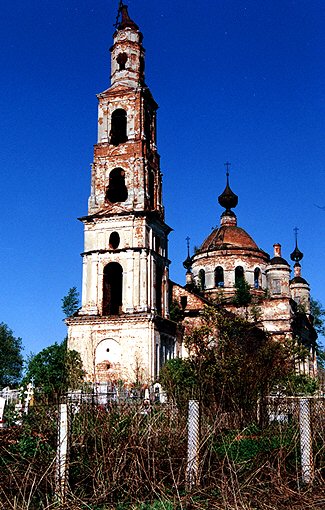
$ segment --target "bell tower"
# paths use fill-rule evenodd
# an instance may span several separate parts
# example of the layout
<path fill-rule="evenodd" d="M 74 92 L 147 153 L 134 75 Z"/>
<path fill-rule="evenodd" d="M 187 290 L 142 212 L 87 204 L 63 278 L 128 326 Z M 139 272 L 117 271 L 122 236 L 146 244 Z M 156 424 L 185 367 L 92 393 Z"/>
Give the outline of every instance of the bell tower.
<path fill-rule="evenodd" d="M 168 235 L 171 230 L 165 222 L 162 201 L 162 177 L 156 143 L 156 114 L 158 106 L 145 82 L 143 36 L 135 22 L 129 16 L 127 7 L 121 1 L 111 51 L 111 87 L 98 95 L 98 139 L 94 149 L 94 157 L 91 174 L 91 189 L 88 205 L 88 214 L 80 219 L 84 225 L 82 306 L 76 315 L 67 319 L 68 329 L 68 348 L 77 350 L 81 355 L 88 379 L 99 382 L 139 379 L 139 370 L 146 381 L 153 380 L 158 374 L 160 366 L 175 353 L 175 324 L 169 320 L 168 301 Z"/>

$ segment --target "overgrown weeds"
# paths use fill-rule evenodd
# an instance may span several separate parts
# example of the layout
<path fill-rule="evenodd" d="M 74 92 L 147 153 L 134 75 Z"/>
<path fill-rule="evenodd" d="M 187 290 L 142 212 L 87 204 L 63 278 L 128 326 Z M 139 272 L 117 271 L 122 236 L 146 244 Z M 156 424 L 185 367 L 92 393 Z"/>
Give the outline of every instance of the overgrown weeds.
<path fill-rule="evenodd" d="M 185 484 L 187 445 L 187 429 L 186 416 L 173 407 L 154 405 L 149 414 L 145 414 L 140 404 L 125 404 L 102 406 L 87 404 L 78 406 L 71 414 L 70 457 L 67 503 L 63 508 L 55 497 L 55 468 L 57 412 L 55 407 L 35 407 L 21 426 L 1 430 L 0 510 L 46 510 L 62 508 L 78 510 L 178 510 L 226 509 L 231 510 L 283 510 L 289 508 L 293 510 L 325 509 L 324 473 L 324 412 L 321 408 L 313 414 L 315 478 L 313 486 L 301 486 L 301 477 L 298 421 L 294 418 L 289 423 L 275 422 L 262 429 L 253 425 L 242 430 L 229 428 L 217 414 L 213 421 L 204 414 L 202 418 L 200 461 L 200 485 L 187 494 Z"/>

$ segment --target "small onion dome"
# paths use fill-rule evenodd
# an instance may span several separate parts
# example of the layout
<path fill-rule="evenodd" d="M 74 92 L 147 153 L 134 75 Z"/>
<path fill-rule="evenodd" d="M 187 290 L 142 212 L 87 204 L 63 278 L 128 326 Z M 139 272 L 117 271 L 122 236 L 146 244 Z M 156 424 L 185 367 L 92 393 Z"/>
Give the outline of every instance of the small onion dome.
<path fill-rule="evenodd" d="M 233 208 L 237 206 L 238 202 L 238 197 L 231 189 L 229 185 L 229 175 L 227 172 L 227 183 L 225 188 L 222 194 L 218 197 L 218 201 L 220 205 L 226 209 L 226 211 L 228 211 Z"/>
<path fill-rule="evenodd" d="M 118 30 L 122 30 L 126 28 L 131 28 L 135 30 L 139 29 L 138 25 L 129 17 L 128 10 L 128 6 L 123 4 L 120 6 L 121 20 L 118 26 Z"/>
<path fill-rule="evenodd" d="M 294 266 L 294 277 L 290 282 L 290 284 L 304 284 L 308 285 L 308 283 L 305 279 L 301 277 L 301 265 L 298 263 L 300 262 L 296 262 Z"/>
<path fill-rule="evenodd" d="M 190 256 L 188 255 L 186 259 L 185 259 L 183 263 L 183 267 L 188 271 L 189 271 L 192 265 L 192 260 Z"/>
<path fill-rule="evenodd" d="M 298 262 L 303 258 L 303 254 L 298 248 L 297 243 L 296 241 L 296 245 L 294 250 L 290 255 L 291 260 L 296 261 L 294 262 Z"/>

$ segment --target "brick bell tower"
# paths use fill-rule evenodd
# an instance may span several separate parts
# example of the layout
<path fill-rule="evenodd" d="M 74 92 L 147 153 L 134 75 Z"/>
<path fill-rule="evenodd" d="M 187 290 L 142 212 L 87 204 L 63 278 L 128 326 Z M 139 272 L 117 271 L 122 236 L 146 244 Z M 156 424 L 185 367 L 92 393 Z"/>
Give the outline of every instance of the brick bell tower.
<path fill-rule="evenodd" d="M 163 363 L 176 354 L 175 324 L 168 319 L 168 235 L 171 230 L 165 223 L 162 202 L 162 177 L 156 143 L 156 114 L 158 106 L 145 83 L 143 37 L 138 27 L 129 16 L 127 6 L 120 2 L 114 40 L 111 50 L 111 87 L 98 95 L 98 141 L 94 148 L 94 160 L 92 165 L 91 188 L 87 216 L 80 218 L 84 225 L 82 306 L 76 314 L 66 320 L 68 327 L 68 347 L 80 353 L 89 380 L 94 382 L 137 381 L 149 382 L 155 379 Z"/>

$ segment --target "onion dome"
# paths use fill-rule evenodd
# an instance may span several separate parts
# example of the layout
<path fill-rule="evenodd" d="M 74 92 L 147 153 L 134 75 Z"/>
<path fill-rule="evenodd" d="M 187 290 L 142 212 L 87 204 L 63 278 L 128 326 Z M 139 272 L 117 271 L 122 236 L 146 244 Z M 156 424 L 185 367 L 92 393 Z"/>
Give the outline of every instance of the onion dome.
<path fill-rule="evenodd" d="M 190 247 L 189 243 L 190 239 L 189 237 L 186 238 L 187 244 L 187 257 L 184 261 L 183 263 L 183 267 L 189 272 L 192 266 L 192 259 L 190 256 Z"/>
<path fill-rule="evenodd" d="M 277 243 L 273 245 L 274 247 L 274 257 L 272 258 L 271 259 L 269 263 L 271 265 L 285 265 L 289 267 L 290 267 L 289 263 L 281 256 L 281 245 L 278 243 Z"/>
<path fill-rule="evenodd" d="M 227 213 L 230 213 L 232 208 L 236 207 L 238 203 L 238 197 L 231 189 L 229 185 L 229 174 L 228 167 L 229 163 L 227 163 L 227 174 L 226 172 L 227 179 L 226 186 L 222 194 L 218 197 L 218 201 L 221 206 L 225 208 Z"/>
<path fill-rule="evenodd" d="M 298 261 L 296 263 L 294 266 L 294 278 L 290 281 L 291 285 L 293 283 L 297 283 L 304 284 L 308 285 L 308 283 L 305 279 L 301 277 L 301 267 Z"/>
<path fill-rule="evenodd" d="M 303 257 L 303 253 L 299 250 L 298 245 L 297 238 L 298 228 L 294 228 L 295 236 L 295 248 L 293 252 L 292 252 L 290 256 L 291 260 L 295 261 L 294 268 L 294 277 L 291 281 L 290 283 L 293 284 L 304 284 L 308 285 L 308 283 L 305 279 L 301 277 L 301 266 L 299 262 L 301 261 Z"/>
<path fill-rule="evenodd" d="M 139 30 L 139 28 L 137 24 L 131 19 L 128 13 L 128 7 L 129 6 L 125 5 L 121 0 L 118 12 L 118 19 L 121 15 L 121 19 L 117 24 L 117 30 L 122 30 L 126 28 L 131 28 L 135 30 Z"/>
<path fill-rule="evenodd" d="M 291 260 L 292 260 L 298 263 L 302 260 L 303 256 L 303 254 L 298 248 L 297 239 L 297 235 L 298 229 L 296 228 L 294 229 L 295 233 L 295 248 L 293 252 L 292 252 L 290 256 Z"/>

